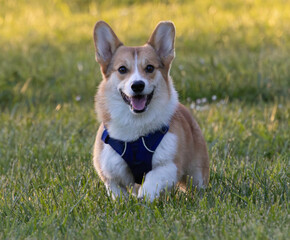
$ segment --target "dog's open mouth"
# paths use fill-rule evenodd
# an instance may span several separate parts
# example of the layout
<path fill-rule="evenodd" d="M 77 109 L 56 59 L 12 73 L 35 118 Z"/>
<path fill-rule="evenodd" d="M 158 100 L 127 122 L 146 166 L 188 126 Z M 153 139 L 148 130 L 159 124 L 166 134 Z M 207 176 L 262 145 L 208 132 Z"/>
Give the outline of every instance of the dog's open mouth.
<path fill-rule="evenodd" d="M 149 94 L 147 95 L 137 95 L 130 97 L 125 94 L 121 89 L 120 92 L 123 99 L 130 107 L 133 112 L 137 113 L 141 113 L 145 111 L 151 100 L 153 96 L 154 90 Z"/>

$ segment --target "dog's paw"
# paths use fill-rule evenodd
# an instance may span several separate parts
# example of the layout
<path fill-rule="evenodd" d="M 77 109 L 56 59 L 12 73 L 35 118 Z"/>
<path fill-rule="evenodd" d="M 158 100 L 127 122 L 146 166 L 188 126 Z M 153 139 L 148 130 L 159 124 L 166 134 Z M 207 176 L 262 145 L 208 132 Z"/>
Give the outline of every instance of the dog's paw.
<path fill-rule="evenodd" d="M 159 194 L 156 190 L 149 189 L 144 187 L 141 187 L 138 192 L 138 194 L 137 198 L 143 201 L 148 201 L 153 202 L 155 198 L 156 198 L 160 195 Z"/>

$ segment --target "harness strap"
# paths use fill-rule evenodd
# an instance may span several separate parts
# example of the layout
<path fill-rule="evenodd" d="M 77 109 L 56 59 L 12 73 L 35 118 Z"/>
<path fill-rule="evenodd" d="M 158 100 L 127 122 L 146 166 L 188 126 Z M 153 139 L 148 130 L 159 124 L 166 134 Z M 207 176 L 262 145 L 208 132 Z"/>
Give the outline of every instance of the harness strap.
<path fill-rule="evenodd" d="M 162 140 L 164 136 L 168 131 L 169 130 L 169 126 L 164 126 L 159 130 L 155 131 L 154 133 L 150 133 L 147 135 L 140 138 L 144 139 L 143 143 L 145 148 L 150 150 L 154 152 L 155 151 Z"/>
<path fill-rule="evenodd" d="M 119 140 L 117 140 L 115 139 L 110 137 L 108 132 L 106 128 L 104 130 L 101 138 L 103 142 L 110 145 L 118 154 L 122 156 L 124 153 L 125 148 L 126 144 L 127 143 Z"/>

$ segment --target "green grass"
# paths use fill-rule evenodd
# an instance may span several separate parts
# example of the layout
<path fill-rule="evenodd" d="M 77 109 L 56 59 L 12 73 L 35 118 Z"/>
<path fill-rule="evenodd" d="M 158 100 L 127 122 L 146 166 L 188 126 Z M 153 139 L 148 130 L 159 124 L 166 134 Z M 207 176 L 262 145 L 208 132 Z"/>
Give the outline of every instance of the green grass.
<path fill-rule="evenodd" d="M 289 193 L 290 79 L 290 5 L 285 1 L 209 1 L 133 1 L 127 0 L 113 1 L 72 1 L 0 0 L 0 213 L 0 239 L 49 239 L 53 238 L 116 239 L 288 239 L 290 234 L 289 227 Z M 95 22 L 101 19 L 109 22 L 122 41 L 129 45 L 143 44 L 159 20 L 170 19 L 175 22 L 177 30 L 176 57 L 171 71 L 181 101 L 189 107 L 200 123 L 209 148 L 211 170 L 209 187 L 203 191 L 190 190 L 186 193 L 173 190 L 152 203 L 142 202 L 133 197 L 113 201 L 107 196 L 104 186 L 93 169 L 92 160 L 92 148 L 98 124 L 94 115 L 93 97 L 101 77 L 98 66 L 94 59 L 92 31 Z M 206 103 L 199 103 L 201 98 L 206 98 Z"/>

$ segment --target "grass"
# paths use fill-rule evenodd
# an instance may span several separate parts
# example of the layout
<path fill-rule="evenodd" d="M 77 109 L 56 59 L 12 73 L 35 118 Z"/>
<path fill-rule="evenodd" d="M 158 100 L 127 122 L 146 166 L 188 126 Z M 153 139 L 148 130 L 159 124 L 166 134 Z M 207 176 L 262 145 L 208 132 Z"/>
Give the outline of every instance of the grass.
<path fill-rule="evenodd" d="M 86 238 L 111 239 L 287 239 L 289 235 L 289 143 L 290 103 L 289 99 L 290 67 L 289 53 L 290 47 L 290 8 L 286 1 L 204 1 L 115 1 L 64 1 L 58 0 L 41 2 L 34 0 L 6 1 L 0 0 L 0 190 L 0 239 Z M 95 22 L 100 19 L 107 20 L 126 44 L 132 45 L 144 43 L 159 20 L 170 19 L 175 22 L 177 30 L 176 49 L 177 56 L 173 64 L 172 73 L 181 101 L 189 107 L 200 123 L 208 145 L 211 162 L 210 186 L 204 191 L 189 190 L 186 194 L 173 190 L 152 203 L 140 202 L 136 198 L 112 200 L 107 196 L 104 186 L 93 169 L 92 162 L 92 147 L 98 124 L 93 109 L 93 97 L 100 78 L 99 66 L 94 62 L 92 31 Z"/>

